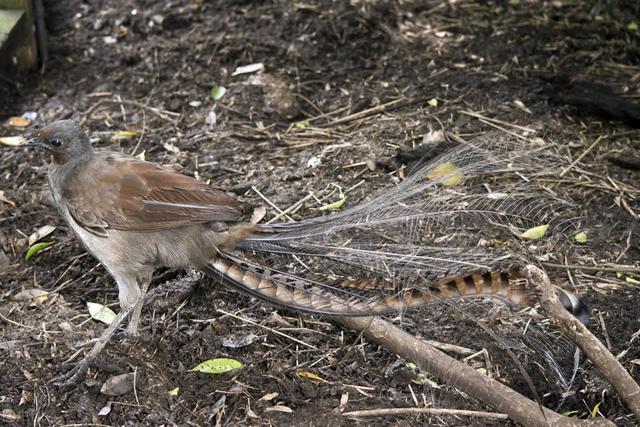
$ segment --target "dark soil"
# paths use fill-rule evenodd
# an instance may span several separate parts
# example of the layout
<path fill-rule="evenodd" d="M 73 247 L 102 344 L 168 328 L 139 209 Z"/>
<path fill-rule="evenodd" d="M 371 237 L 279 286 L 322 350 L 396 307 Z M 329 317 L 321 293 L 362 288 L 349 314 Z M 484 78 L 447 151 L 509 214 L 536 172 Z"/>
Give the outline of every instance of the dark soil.
<path fill-rule="evenodd" d="M 608 85 L 631 102 L 640 102 L 640 32 L 627 26 L 640 20 L 640 6 L 633 0 L 614 2 L 596 17 L 590 17 L 591 2 L 573 1 L 538 2 L 310 1 L 76 1 L 47 3 L 51 59 L 40 73 L 0 81 L 1 135 L 26 134 L 53 120 L 67 117 L 81 121 L 98 146 L 139 154 L 216 185 L 253 204 L 264 203 L 251 188 L 256 188 L 282 210 L 311 193 L 335 202 L 335 185 L 348 190 L 352 204 L 393 183 L 397 173 L 369 166 L 401 149 L 414 147 L 430 129 L 442 128 L 466 138 L 495 129 L 465 111 L 506 122 L 500 126 L 516 131 L 509 123 L 533 128 L 541 135 L 558 135 L 574 159 L 601 135 L 606 137 L 583 160 L 584 182 L 568 189 L 589 220 L 589 243 L 579 258 L 568 263 L 638 265 L 639 172 L 607 162 L 607 156 L 640 156 L 639 131 L 549 100 L 547 77 L 561 72 Z M 1 147 L 0 190 L 5 201 L 0 201 L 0 421 L 15 425 L 335 425 L 365 423 L 392 425 L 505 424 L 482 419 L 411 415 L 359 420 L 344 418 L 337 409 L 348 392 L 347 410 L 430 405 L 441 408 L 490 410 L 439 379 L 426 379 L 397 357 L 326 320 L 279 311 L 203 279 L 189 300 L 167 308 L 146 311 L 140 340 L 114 339 L 81 385 L 65 391 L 46 382 L 78 360 L 104 326 L 88 318 L 86 301 L 117 305 L 117 291 L 110 277 L 79 245 L 52 207 L 46 187 L 46 164 L 37 153 L 21 148 Z M 637 314 L 640 288 L 626 284 L 613 272 L 571 271 L 571 279 L 594 312 L 590 326 L 635 378 L 640 378 L 640 319 Z M 481 355 L 467 361 L 528 396 L 535 397 L 502 348 L 457 309 L 434 307 L 408 314 L 401 322 L 412 332 L 426 338 L 488 352 L 489 366 Z M 629 411 L 588 362 L 582 362 L 576 382 L 560 407 L 559 391 L 536 365 L 540 358 L 523 347 L 516 335 L 507 340 L 532 376 L 542 404 L 583 419 L 596 412 L 620 425 L 633 425 Z M 217 356 L 241 360 L 247 367 L 231 374 L 209 375 L 188 371 L 200 362 Z M 47 223 L 58 227 L 48 240 L 55 244 L 26 263 L 27 235 Z M 107 377 L 136 371 L 135 391 L 113 398 L 99 392 Z M 6 118 L 35 110 L 39 119 L 24 131 L 9 127 Z M 37 288 L 51 292 L 45 301 L 15 301 L 18 291 Z M 339 118 L 396 100 L 384 113 L 333 123 Z M 231 76 L 237 66 L 263 62 L 265 72 Z M 182 276 L 183 272 L 166 271 L 156 275 L 154 286 Z M 217 104 L 209 95 L 216 83 L 229 89 Z M 252 343 L 239 348 L 229 347 L 229 341 L 255 335 Z M 320 206 L 311 199 L 294 217 L 315 215 L 309 208 Z M 492 329 L 501 329 L 500 315 L 485 320 Z M 112 138 L 125 129 L 138 132 L 134 138 Z M 556 280 L 568 279 L 565 270 L 549 270 Z M 307 163 L 316 156 L 321 163 L 313 169 Z M 299 372 L 310 372 L 325 381 L 305 377 Z M 266 329 L 223 313 L 255 321 Z M 217 115 L 215 124 L 206 122 L 212 111 Z M 97 415 L 104 406 L 111 406 L 108 415 Z"/>

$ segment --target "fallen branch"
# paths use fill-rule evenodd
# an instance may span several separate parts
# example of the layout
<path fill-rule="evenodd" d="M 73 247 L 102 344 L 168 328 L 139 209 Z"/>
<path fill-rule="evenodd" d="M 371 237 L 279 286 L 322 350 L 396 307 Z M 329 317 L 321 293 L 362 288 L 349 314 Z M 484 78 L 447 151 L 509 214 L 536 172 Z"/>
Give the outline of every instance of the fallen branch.
<path fill-rule="evenodd" d="M 461 410 L 442 408 L 382 408 L 378 409 L 366 410 L 346 412 L 341 415 L 351 417 L 379 416 L 392 415 L 422 414 L 437 415 L 461 416 L 496 419 L 508 419 L 508 414 L 466 410 Z"/>
<path fill-rule="evenodd" d="M 539 292 L 540 302 L 543 308 L 564 334 L 578 346 L 604 377 L 614 388 L 629 407 L 639 422 L 640 420 L 640 387 L 619 362 L 599 340 L 579 321 L 562 306 L 546 274 L 540 269 L 531 265 L 526 267 L 529 283 Z"/>
<path fill-rule="evenodd" d="M 562 416 L 544 407 L 520 394 L 503 384 L 478 372 L 471 367 L 439 351 L 430 345 L 378 317 L 333 317 L 335 321 L 351 329 L 362 332 L 370 340 L 384 347 L 389 351 L 415 363 L 423 370 L 451 384 L 461 391 L 477 399 L 501 413 L 507 414 L 510 419 L 527 427 L 572 426 L 615 426 L 612 422 L 605 419 L 584 420 Z"/>

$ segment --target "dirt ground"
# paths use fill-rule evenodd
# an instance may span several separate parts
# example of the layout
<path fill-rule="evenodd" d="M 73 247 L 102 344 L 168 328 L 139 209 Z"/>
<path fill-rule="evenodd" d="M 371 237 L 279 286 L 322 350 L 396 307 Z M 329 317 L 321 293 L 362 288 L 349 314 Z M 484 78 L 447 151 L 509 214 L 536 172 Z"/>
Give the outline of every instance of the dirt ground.
<path fill-rule="evenodd" d="M 254 204 L 264 203 L 252 187 L 284 210 L 310 193 L 334 202 L 336 185 L 348 191 L 352 204 L 393 183 L 396 175 L 374 163 L 421 142 L 428 130 L 444 128 L 466 139 L 498 127 L 520 133 L 520 126 L 535 129 L 538 135 L 560 134 L 575 159 L 601 135 L 605 138 L 584 157 L 585 182 L 569 190 L 588 218 L 589 238 L 581 263 L 638 265 L 639 172 L 612 164 L 607 157 L 640 154 L 640 131 L 549 100 L 548 76 L 562 72 L 605 83 L 630 100 L 640 102 L 640 32 L 628 24 L 640 21 L 640 6 L 633 0 L 615 2 L 594 18 L 589 15 L 594 2 L 577 1 L 304 1 L 75 1 L 47 3 L 51 58 L 42 72 L 0 81 L 0 135 L 26 134 L 55 119 L 75 118 L 90 132 L 96 146 L 138 154 L 214 184 Z M 491 410 L 455 389 L 455 384 L 425 377 L 394 355 L 327 320 L 284 312 L 203 279 L 195 293 L 182 304 L 145 312 L 141 339 L 116 339 L 109 344 L 99 364 L 77 388 L 63 390 L 46 382 L 79 358 L 105 326 L 88 318 L 86 301 L 117 307 L 117 291 L 110 277 L 81 247 L 52 208 L 46 187 L 46 162 L 37 152 L 0 146 L 0 267 L 0 421 L 9 425 L 273 425 L 505 425 L 491 419 L 417 415 L 354 419 L 340 415 L 341 400 L 349 395 L 343 410 L 423 406 L 459 409 Z M 594 312 L 589 325 L 637 380 L 640 376 L 640 319 L 636 313 L 640 290 L 612 272 L 570 270 L 570 278 Z M 425 338 L 488 352 L 467 362 L 532 398 L 533 394 L 500 348 L 468 319 L 460 319 L 445 306 L 408 313 L 404 327 Z M 521 352 L 543 405 L 576 417 L 604 416 L 619 425 L 633 425 L 632 417 L 611 386 L 602 381 L 589 362 L 582 362 L 574 385 L 564 399 L 540 372 L 536 358 Z M 201 361 L 216 357 L 231 357 L 247 365 L 232 374 L 210 375 L 188 371 Z M 42 225 L 55 225 L 51 247 L 24 263 L 28 235 Z M 136 372 L 135 392 L 110 397 L 99 392 L 102 385 L 111 375 Z M 23 131 L 7 125 L 7 118 L 29 111 L 38 112 L 37 121 Z M 46 301 L 16 301 L 15 295 L 26 288 L 50 291 Z M 233 76 L 238 66 L 264 63 L 264 71 Z M 155 276 L 154 286 L 183 276 L 183 272 L 165 271 Z M 293 217 L 310 216 L 319 204 L 311 199 Z M 228 91 L 218 102 L 209 95 L 214 84 Z M 565 269 L 548 271 L 557 279 L 569 279 Z M 386 111 L 368 114 L 366 110 L 387 104 Z M 324 380 L 304 377 L 306 371 Z"/>

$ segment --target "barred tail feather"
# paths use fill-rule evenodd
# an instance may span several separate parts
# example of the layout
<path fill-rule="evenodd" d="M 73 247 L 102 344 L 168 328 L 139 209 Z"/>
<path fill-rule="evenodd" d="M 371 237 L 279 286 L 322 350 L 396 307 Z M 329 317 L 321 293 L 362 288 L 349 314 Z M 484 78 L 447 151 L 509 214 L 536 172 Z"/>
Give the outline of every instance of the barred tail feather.
<path fill-rule="evenodd" d="M 474 273 L 462 276 L 445 277 L 422 289 L 416 289 L 396 295 L 387 294 L 379 285 L 363 281 L 342 281 L 337 287 L 284 273 L 272 271 L 265 267 L 255 264 L 231 254 L 224 254 L 204 266 L 205 273 L 214 278 L 224 278 L 225 282 L 238 290 L 277 306 L 315 314 L 335 316 L 359 316 L 387 314 L 442 301 L 466 297 L 489 297 L 501 299 L 515 305 L 530 305 L 534 299 L 527 293 L 526 280 L 517 272 L 496 272 Z M 587 308 L 584 304 L 572 294 L 565 290 L 558 288 L 561 299 L 567 308 L 574 311 Z M 349 290 L 362 290 L 367 288 L 377 290 L 377 295 L 366 298 Z"/>

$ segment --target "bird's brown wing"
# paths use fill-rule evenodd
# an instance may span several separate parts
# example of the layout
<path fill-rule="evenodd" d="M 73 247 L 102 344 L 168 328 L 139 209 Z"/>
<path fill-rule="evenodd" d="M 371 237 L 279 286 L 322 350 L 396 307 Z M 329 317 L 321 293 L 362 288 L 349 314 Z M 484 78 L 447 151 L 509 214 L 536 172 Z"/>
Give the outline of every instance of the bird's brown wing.
<path fill-rule="evenodd" d="M 97 153 L 91 159 L 75 166 L 66 176 L 62 188 L 62 197 L 72 216 L 81 226 L 94 233 L 102 235 L 107 228 L 137 231 L 150 231 L 176 228 L 194 224 L 218 221 L 242 221 L 239 203 L 235 198 L 219 190 L 210 187 L 188 176 L 168 171 L 155 164 L 134 159 L 111 153 Z"/>

